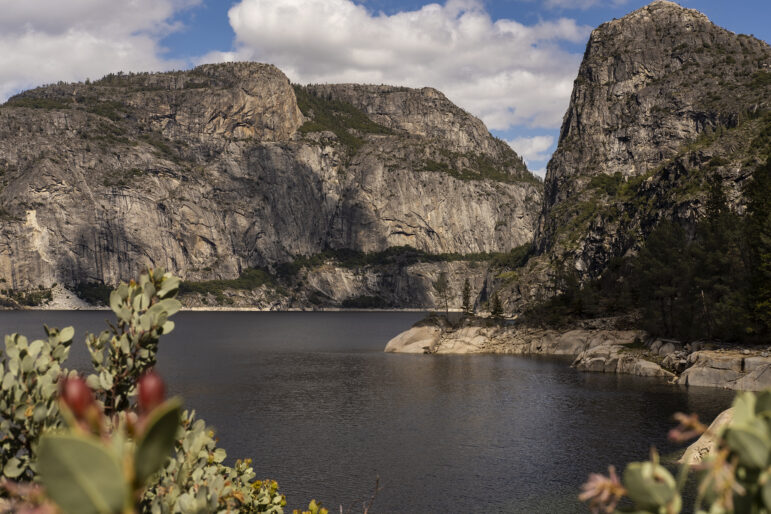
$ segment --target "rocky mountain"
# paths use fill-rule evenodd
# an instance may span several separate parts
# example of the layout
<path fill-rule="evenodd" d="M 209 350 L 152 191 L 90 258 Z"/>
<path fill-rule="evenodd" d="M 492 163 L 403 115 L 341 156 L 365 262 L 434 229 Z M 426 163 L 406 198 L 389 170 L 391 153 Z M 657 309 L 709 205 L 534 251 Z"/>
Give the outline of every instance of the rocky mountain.
<path fill-rule="evenodd" d="M 251 268 L 275 270 L 276 266 L 325 252 L 379 252 L 407 245 L 427 254 L 505 253 L 532 240 L 542 196 L 542 186 L 507 144 L 492 137 L 481 122 L 456 106 L 437 90 L 353 85 L 292 86 L 284 74 L 274 66 L 252 63 L 204 65 L 186 72 L 111 75 L 94 82 L 52 85 L 25 92 L 0 105 L 0 278 L 10 290 L 27 290 L 59 284 L 115 283 L 149 265 L 166 267 L 190 281 L 235 279 Z M 421 306 L 441 265 L 433 259 L 426 279 L 414 278 L 403 265 L 389 271 L 367 269 L 371 276 L 358 287 L 332 285 L 320 295 L 337 304 L 343 295 L 389 297 L 388 304 L 403 300 L 406 294 L 380 289 L 397 279 L 412 285 L 407 288 Z M 303 303 L 312 292 L 304 284 L 296 302 Z"/>
<path fill-rule="evenodd" d="M 756 167 L 765 162 L 771 123 L 771 46 L 753 37 L 736 34 L 714 25 L 704 14 L 665 0 L 658 0 L 624 17 L 604 24 L 592 31 L 561 129 L 558 147 L 547 168 L 543 209 L 535 239 L 536 250 L 555 267 L 563 264 L 576 269 L 585 279 L 599 276 L 612 259 L 634 251 L 661 218 L 671 218 L 687 226 L 704 215 L 707 182 L 714 174 L 720 177 L 736 210 L 743 209 L 742 189 Z"/>
<path fill-rule="evenodd" d="M 585 281 L 601 276 L 613 259 L 634 254 L 662 219 L 672 219 L 688 229 L 704 216 L 708 184 L 716 177 L 724 184 L 731 208 L 740 213 L 745 209 L 744 187 L 771 151 L 771 48 L 763 41 L 720 28 L 699 12 L 665 0 L 658 0 L 622 18 L 600 25 L 590 37 L 544 184 L 539 182 L 507 144 L 491 136 L 483 124 L 435 90 L 353 84 L 293 86 L 276 67 L 252 63 L 206 65 L 181 73 L 111 75 L 93 83 L 57 84 L 22 93 L 0 107 L 0 215 L 0 278 L 14 291 L 60 284 L 113 283 L 147 265 L 167 267 L 186 278 L 193 303 L 225 302 L 281 308 L 307 305 L 432 306 L 439 302 L 432 285 L 441 271 L 449 275 L 454 305 L 467 277 L 480 302 L 497 289 L 511 313 L 559 291 L 554 277 L 566 269 Z"/>

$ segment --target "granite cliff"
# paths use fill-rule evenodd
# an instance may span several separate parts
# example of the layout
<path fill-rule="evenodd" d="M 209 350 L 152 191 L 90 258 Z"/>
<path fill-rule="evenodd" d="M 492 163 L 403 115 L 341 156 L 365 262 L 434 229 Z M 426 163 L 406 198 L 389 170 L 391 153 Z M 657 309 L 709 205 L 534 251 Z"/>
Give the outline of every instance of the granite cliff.
<path fill-rule="evenodd" d="M 592 31 L 564 119 L 556 152 L 547 167 L 543 209 L 535 239 L 537 250 L 553 262 L 566 262 L 586 278 L 599 276 L 611 259 L 635 250 L 660 219 L 671 218 L 687 226 L 704 215 L 708 179 L 716 173 L 724 184 L 731 204 L 738 210 L 743 208 L 742 189 L 756 167 L 765 162 L 771 110 L 771 46 L 753 37 L 735 34 L 713 24 L 704 14 L 665 0 L 658 0 L 620 19 L 606 23 Z"/>
<path fill-rule="evenodd" d="M 186 72 L 110 75 L 96 82 L 49 85 L 14 96 L 0 108 L 0 171 L 2 175 L 0 241 L 0 278 L 9 290 L 29 290 L 59 284 L 114 283 L 148 265 L 166 267 L 190 281 L 233 279 L 253 267 L 271 271 L 279 265 L 327 251 L 379 252 L 407 245 L 427 254 L 501 254 L 532 240 L 543 188 L 508 145 L 492 137 L 483 124 L 435 90 L 353 85 L 292 86 L 282 72 L 273 66 L 253 63 L 203 65 Z M 346 294 L 378 296 L 378 280 L 402 280 L 421 306 L 442 263 L 430 263 L 414 281 L 404 266 L 386 270 L 368 268 L 369 284 L 350 292 L 332 285 L 321 294 L 334 304 Z M 314 293 L 293 282 L 299 304 Z M 385 292 L 395 305 L 408 293 Z M 326 274 L 309 282 L 324 283 Z"/>
<path fill-rule="evenodd" d="M 556 151 L 547 166 L 543 207 L 534 239 L 534 255 L 522 269 L 516 270 L 515 280 L 496 282 L 508 312 L 515 312 L 560 293 L 558 275 L 573 272 L 582 283 L 602 276 L 613 261 L 634 255 L 662 220 L 672 220 L 692 234 L 696 223 L 705 217 L 709 182 L 715 177 L 722 183 L 731 209 L 741 214 L 747 207 L 743 192 L 754 173 L 771 154 L 771 46 L 751 36 L 737 35 L 712 23 L 704 14 L 665 0 L 658 0 L 624 17 L 599 26 L 591 33 L 563 122 Z"/>
<path fill-rule="evenodd" d="M 464 279 L 469 278 L 479 306 L 496 290 L 510 313 L 560 292 L 555 276 L 566 268 L 583 281 L 600 278 L 614 259 L 635 254 L 660 221 L 669 218 L 689 230 L 705 215 L 708 185 L 716 176 L 724 186 L 731 208 L 741 214 L 745 210 L 744 188 L 771 153 L 771 49 L 766 42 L 717 27 L 703 14 L 664 0 L 658 0 L 620 19 L 603 24 L 591 34 L 562 126 L 558 147 L 547 168 L 545 185 L 530 175 L 521 159 L 503 142 L 491 136 L 483 124 L 435 90 L 352 84 L 293 86 L 276 67 L 251 63 L 205 65 L 186 72 L 109 76 L 93 83 L 52 85 L 20 94 L 0 107 L 0 170 L 2 174 L 0 248 L 0 277 L 12 290 L 28 290 L 53 284 L 113 283 L 147 265 L 168 267 L 192 283 L 220 282 L 195 288 L 191 303 L 221 301 L 275 308 L 315 305 L 434 307 L 438 301 L 432 285 L 442 271 L 451 279 L 452 304 L 457 307 Z M 260 270 L 260 279 L 237 282 L 252 270 Z"/>

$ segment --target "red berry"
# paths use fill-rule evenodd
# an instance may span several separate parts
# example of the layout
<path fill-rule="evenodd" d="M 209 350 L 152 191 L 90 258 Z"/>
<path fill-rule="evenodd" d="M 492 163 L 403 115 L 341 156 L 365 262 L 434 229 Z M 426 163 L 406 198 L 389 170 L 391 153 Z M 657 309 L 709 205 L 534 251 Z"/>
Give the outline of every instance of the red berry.
<path fill-rule="evenodd" d="M 89 407 L 94 404 L 94 398 L 92 392 L 84 380 L 76 376 L 77 377 L 66 378 L 61 382 L 60 389 L 61 400 L 66 404 L 76 417 L 80 419 L 84 417 Z"/>
<path fill-rule="evenodd" d="M 141 411 L 150 412 L 164 401 L 165 393 L 165 387 L 163 382 L 159 375 L 153 371 L 144 374 L 138 381 L 138 404 Z"/>

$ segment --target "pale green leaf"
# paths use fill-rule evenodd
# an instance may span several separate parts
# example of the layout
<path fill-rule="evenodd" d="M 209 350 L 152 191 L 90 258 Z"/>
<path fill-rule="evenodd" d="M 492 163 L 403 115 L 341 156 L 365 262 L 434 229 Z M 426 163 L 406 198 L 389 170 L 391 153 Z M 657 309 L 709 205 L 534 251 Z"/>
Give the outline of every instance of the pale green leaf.
<path fill-rule="evenodd" d="M 41 482 L 45 487 L 47 495 L 67 514 L 100 514 L 121 512 L 126 502 L 128 491 L 119 461 L 98 441 L 89 438 L 71 435 L 48 435 L 42 437 L 38 449 L 38 462 L 37 467 Z"/>

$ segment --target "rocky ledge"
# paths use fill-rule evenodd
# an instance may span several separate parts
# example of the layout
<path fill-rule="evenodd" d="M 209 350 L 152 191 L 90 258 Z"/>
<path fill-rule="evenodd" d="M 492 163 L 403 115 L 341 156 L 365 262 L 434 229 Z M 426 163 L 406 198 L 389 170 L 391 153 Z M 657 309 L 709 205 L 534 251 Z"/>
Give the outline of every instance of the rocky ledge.
<path fill-rule="evenodd" d="M 670 383 L 691 386 L 717 387 L 740 390 L 761 390 L 771 387 L 771 358 L 767 349 L 732 347 L 728 348 L 706 343 L 683 344 L 677 341 L 656 339 L 639 330 L 619 330 L 611 328 L 578 328 L 566 331 L 530 327 L 477 318 L 466 318 L 454 325 L 442 317 L 431 317 L 419 322 L 387 343 L 385 352 L 423 354 L 479 354 L 548 355 L 573 357 L 572 367 L 582 371 L 615 373 L 667 379 Z"/>
<path fill-rule="evenodd" d="M 689 465 L 694 466 L 702 463 L 709 455 L 713 454 L 717 446 L 718 436 L 721 430 L 732 422 L 734 415 L 734 408 L 729 408 L 718 415 L 709 426 L 704 434 L 687 448 L 683 455 L 677 462 L 681 464 L 687 462 Z"/>

